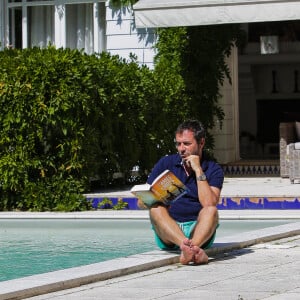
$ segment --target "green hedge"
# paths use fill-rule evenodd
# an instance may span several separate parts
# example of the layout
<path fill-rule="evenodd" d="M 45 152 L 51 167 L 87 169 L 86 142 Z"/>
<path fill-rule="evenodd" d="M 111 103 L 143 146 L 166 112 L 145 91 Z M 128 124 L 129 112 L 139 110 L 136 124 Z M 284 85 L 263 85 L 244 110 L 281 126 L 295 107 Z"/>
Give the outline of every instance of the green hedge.
<path fill-rule="evenodd" d="M 185 116 L 184 111 L 180 110 L 179 101 L 185 102 L 182 96 L 183 87 L 181 82 L 167 81 L 146 67 L 140 67 L 133 56 L 129 62 L 106 53 L 90 55 L 75 50 L 50 48 L 44 49 L 35 48 L 22 50 L 8 49 L 0 52 L 0 122 L 1 126 L 0 137 L 0 210 L 80 210 L 89 208 L 81 193 L 89 191 L 90 178 L 96 178 L 105 186 L 109 185 L 114 172 L 127 172 L 137 165 L 143 170 L 149 170 L 160 156 L 171 151 L 173 147 L 173 133 L 176 126 Z"/>

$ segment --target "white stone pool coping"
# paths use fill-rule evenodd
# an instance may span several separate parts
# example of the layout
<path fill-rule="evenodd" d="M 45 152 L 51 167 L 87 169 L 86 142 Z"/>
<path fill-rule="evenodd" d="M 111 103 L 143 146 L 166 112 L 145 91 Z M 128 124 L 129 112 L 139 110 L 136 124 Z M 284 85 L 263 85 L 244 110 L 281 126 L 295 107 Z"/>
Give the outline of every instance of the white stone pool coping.
<path fill-rule="evenodd" d="M 179 256 L 177 252 L 166 252 L 158 250 L 140 254 L 83 266 L 74 268 L 67 269 L 0 282 L 0 300 L 13 299 L 22 299 L 52 292 L 80 286 L 86 284 L 156 268 L 176 263 L 178 263 Z M 267 242 L 296 235 L 300 235 L 300 221 L 274 227 L 257 230 L 222 238 L 217 238 L 212 248 L 206 251 L 210 257 L 215 255 L 250 246 L 255 244 Z M 132 212 L 109 211 L 104 212 L 62 213 L 0 213 L 0 219 L 33 218 L 73 218 L 126 218 L 138 218 L 148 218 L 148 211 Z M 251 211 L 230 211 L 220 211 L 220 215 L 221 219 L 300 219 L 299 211 Z"/>
<path fill-rule="evenodd" d="M 64 213 L 66 212 L 0 212 L 0 220 L 3 219 L 149 219 L 149 214 L 147 210 L 99 210 L 95 211 L 71 212 Z M 243 210 L 219 210 L 220 219 L 228 220 L 243 219 L 300 219 L 300 210 L 295 209 L 287 210 L 254 210 L 247 209 Z"/>

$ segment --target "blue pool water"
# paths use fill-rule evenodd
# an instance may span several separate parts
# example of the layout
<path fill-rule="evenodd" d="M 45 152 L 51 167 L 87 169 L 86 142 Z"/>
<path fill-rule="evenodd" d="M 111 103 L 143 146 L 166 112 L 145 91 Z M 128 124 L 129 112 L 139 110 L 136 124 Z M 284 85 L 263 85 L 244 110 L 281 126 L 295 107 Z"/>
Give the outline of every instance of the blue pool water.
<path fill-rule="evenodd" d="M 58 220 L 32 219 L 28 220 L 12 219 L 7 220 L 0 220 L 0 281 L 8 280 L 36 274 L 42 273 L 89 264 L 149 251 L 156 250 L 157 248 L 153 240 L 153 233 L 148 220 L 98 220 L 66 219 Z M 269 221 L 265 220 L 255 221 L 228 221 L 222 220 L 217 235 L 224 236 L 246 231 L 285 224 L 292 221 Z"/>

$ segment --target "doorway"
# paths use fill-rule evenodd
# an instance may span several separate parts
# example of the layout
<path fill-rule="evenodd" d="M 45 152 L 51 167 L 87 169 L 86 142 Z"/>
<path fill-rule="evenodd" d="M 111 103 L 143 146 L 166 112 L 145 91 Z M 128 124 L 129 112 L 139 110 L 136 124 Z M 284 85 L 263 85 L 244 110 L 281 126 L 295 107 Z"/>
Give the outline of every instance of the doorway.
<path fill-rule="evenodd" d="M 238 61 L 239 61 L 239 132 L 240 154 L 242 160 L 279 160 L 279 122 L 300 120 L 300 82 L 299 78 L 300 70 L 300 21 L 287 21 L 285 22 L 270 22 L 247 24 L 243 25 L 248 34 L 248 43 L 244 49 L 240 49 Z M 278 40 L 278 53 L 262 54 L 261 36 L 277 36 Z"/>

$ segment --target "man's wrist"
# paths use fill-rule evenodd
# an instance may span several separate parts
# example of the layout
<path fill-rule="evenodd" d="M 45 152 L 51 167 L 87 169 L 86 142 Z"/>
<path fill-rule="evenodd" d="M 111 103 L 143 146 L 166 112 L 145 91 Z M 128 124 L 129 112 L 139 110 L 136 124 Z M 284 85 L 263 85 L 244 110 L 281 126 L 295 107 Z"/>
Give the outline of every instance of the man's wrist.
<path fill-rule="evenodd" d="M 196 176 L 197 181 L 206 181 L 207 179 L 205 174 L 203 173 L 200 175 Z"/>

